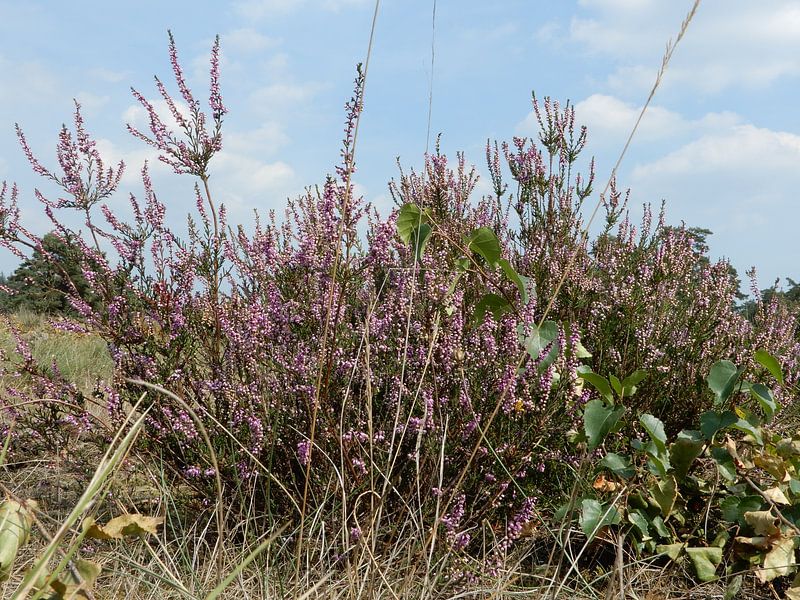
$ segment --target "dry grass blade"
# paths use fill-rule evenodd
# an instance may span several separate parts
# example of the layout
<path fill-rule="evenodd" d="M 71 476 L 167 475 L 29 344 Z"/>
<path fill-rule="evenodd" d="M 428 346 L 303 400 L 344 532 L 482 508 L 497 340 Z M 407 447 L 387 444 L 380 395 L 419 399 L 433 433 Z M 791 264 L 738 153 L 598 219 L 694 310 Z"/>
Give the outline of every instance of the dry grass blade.
<path fill-rule="evenodd" d="M 167 396 L 178 403 L 190 416 L 197 426 L 209 451 L 209 455 L 215 475 L 215 480 L 217 491 L 217 507 L 215 513 L 217 517 L 218 536 L 217 541 L 217 548 L 218 550 L 225 536 L 225 528 L 224 519 L 222 515 L 223 499 L 223 488 L 216 453 L 207 431 L 202 421 L 193 409 L 182 399 L 172 392 L 158 385 L 141 380 L 127 379 L 129 383 L 142 386 L 158 392 Z M 218 577 L 222 577 L 221 558 L 221 554 L 217 552 L 218 560 L 220 561 L 218 565 L 219 569 Z"/>
<path fill-rule="evenodd" d="M 246 558 L 242 560 L 224 580 L 213 590 L 206 596 L 206 600 L 215 600 L 236 578 L 252 561 L 272 544 L 288 527 L 288 523 L 286 523 L 255 548 Z"/>
<path fill-rule="evenodd" d="M 121 461 L 138 435 L 148 414 L 148 410 L 144 411 L 133 423 L 127 433 L 120 439 L 127 425 L 146 395 L 143 394 L 114 437 L 85 491 L 71 512 L 61 525 L 45 548 L 41 555 L 33 565 L 12 597 L 14 600 L 26 598 L 46 572 L 49 562 L 55 554 L 66 534 L 93 503 L 108 481 L 109 476 Z M 44 590 L 40 590 L 32 598 L 39 598 Z M 52 574 L 57 576 L 57 571 Z"/>

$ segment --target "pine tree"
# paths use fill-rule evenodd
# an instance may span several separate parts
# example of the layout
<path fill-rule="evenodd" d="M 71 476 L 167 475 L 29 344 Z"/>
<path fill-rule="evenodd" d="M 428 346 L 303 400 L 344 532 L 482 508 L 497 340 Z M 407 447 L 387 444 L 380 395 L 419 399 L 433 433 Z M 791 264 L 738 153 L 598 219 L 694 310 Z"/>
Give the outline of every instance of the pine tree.
<path fill-rule="evenodd" d="M 29 258 L 23 261 L 11 276 L 6 279 L 6 285 L 15 292 L 5 303 L 10 310 L 25 308 L 38 313 L 51 314 L 74 315 L 75 311 L 69 303 L 68 296 L 76 291 L 81 298 L 91 304 L 95 304 L 96 300 L 82 271 L 82 255 L 80 249 L 68 239 L 65 240 L 53 233 L 47 233 L 42 240 L 42 249 L 36 249 Z"/>

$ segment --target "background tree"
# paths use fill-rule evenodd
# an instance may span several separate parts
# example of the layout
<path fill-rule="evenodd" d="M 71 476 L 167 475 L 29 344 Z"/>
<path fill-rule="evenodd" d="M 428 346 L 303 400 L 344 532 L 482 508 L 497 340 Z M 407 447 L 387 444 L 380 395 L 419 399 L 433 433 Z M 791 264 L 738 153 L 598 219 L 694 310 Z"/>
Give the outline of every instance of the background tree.
<path fill-rule="evenodd" d="M 30 257 L 22 262 L 12 275 L 0 282 L 11 290 L 13 294 L 3 293 L 0 299 L 0 308 L 5 311 L 26 308 L 37 313 L 48 314 L 74 315 L 75 311 L 70 304 L 67 296 L 74 288 L 85 301 L 94 306 L 97 300 L 83 274 L 84 257 L 76 244 L 53 233 L 48 233 L 42 239 L 41 248 L 34 251 Z"/>

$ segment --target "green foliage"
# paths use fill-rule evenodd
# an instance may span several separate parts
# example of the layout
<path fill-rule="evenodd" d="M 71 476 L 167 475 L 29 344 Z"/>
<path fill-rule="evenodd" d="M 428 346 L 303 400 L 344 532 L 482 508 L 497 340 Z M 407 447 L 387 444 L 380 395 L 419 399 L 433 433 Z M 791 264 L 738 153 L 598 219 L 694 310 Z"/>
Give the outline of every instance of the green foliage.
<path fill-rule="evenodd" d="M 35 249 L 30 257 L 22 262 L 12 275 L 5 280 L 5 285 L 14 292 L 10 295 L 6 294 L 0 306 L 7 311 L 25 309 L 41 314 L 76 315 L 68 300 L 68 296 L 76 292 L 79 297 L 93 306 L 98 301 L 82 272 L 82 266 L 87 261 L 76 244 L 68 240 L 63 240 L 52 232 L 42 238 L 41 248 Z"/>
<path fill-rule="evenodd" d="M 768 427 L 778 407 L 773 391 L 767 385 L 741 380 L 742 370 L 729 361 L 720 361 L 713 365 L 707 380 L 709 392 L 715 396 L 715 404 L 728 406 L 729 410 L 709 411 L 700 416 L 699 430 L 682 430 L 671 441 L 662 422 L 652 414 L 641 414 L 637 420 L 648 441 L 608 436 L 625 410 L 622 404 L 624 382 L 585 371 L 583 375 L 605 398 L 589 401 L 584 410 L 585 439 L 590 450 L 600 447 L 602 440 L 610 447 L 630 445 L 634 453 L 632 458 L 618 452 L 604 452 L 592 470 L 600 472 L 591 494 L 579 498 L 581 527 L 588 538 L 603 526 L 617 526 L 639 553 L 662 553 L 674 561 L 686 560 L 701 583 L 717 579 L 723 567 L 727 576 L 750 568 L 762 583 L 795 573 L 795 549 L 800 541 L 800 434 L 786 438 Z M 755 358 L 781 383 L 777 360 L 761 351 Z M 712 465 L 721 477 L 714 485 L 708 479 Z M 617 493 L 613 500 L 601 497 L 623 487 L 626 494 Z M 753 410 L 736 402 L 754 400 Z M 604 521 L 602 514 L 618 516 Z M 789 590 L 800 595 L 800 586 Z M 750 394 L 734 394 L 738 388 Z M 718 515 L 709 524 L 708 515 Z"/>

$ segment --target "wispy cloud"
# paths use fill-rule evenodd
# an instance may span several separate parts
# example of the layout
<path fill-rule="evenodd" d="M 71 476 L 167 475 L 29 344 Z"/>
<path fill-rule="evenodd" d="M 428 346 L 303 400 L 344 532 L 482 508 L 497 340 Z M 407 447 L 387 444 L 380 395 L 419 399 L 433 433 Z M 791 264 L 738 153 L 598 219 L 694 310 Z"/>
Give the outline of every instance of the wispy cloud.
<path fill-rule="evenodd" d="M 771 84 L 784 77 L 800 77 L 800 5 L 790 0 L 763 0 L 757 3 L 746 0 L 727 0 L 701 6 L 680 51 L 670 69 L 666 84 L 673 88 L 684 89 L 688 87 L 707 93 L 713 93 L 740 86 L 753 88 Z M 649 0 L 581 0 L 580 4 L 586 12 L 573 16 L 569 25 L 569 40 L 587 53 L 611 58 L 618 61 L 615 71 L 608 77 L 607 84 L 616 91 L 631 90 L 638 92 L 651 85 L 657 64 L 653 61 L 664 45 L 652 43 L 655 38 L 666 40 L 674 34 L 689 3 L 668 3 Z M 650 77 L 642 77 L 643 72 L 652 73 Z"/>

